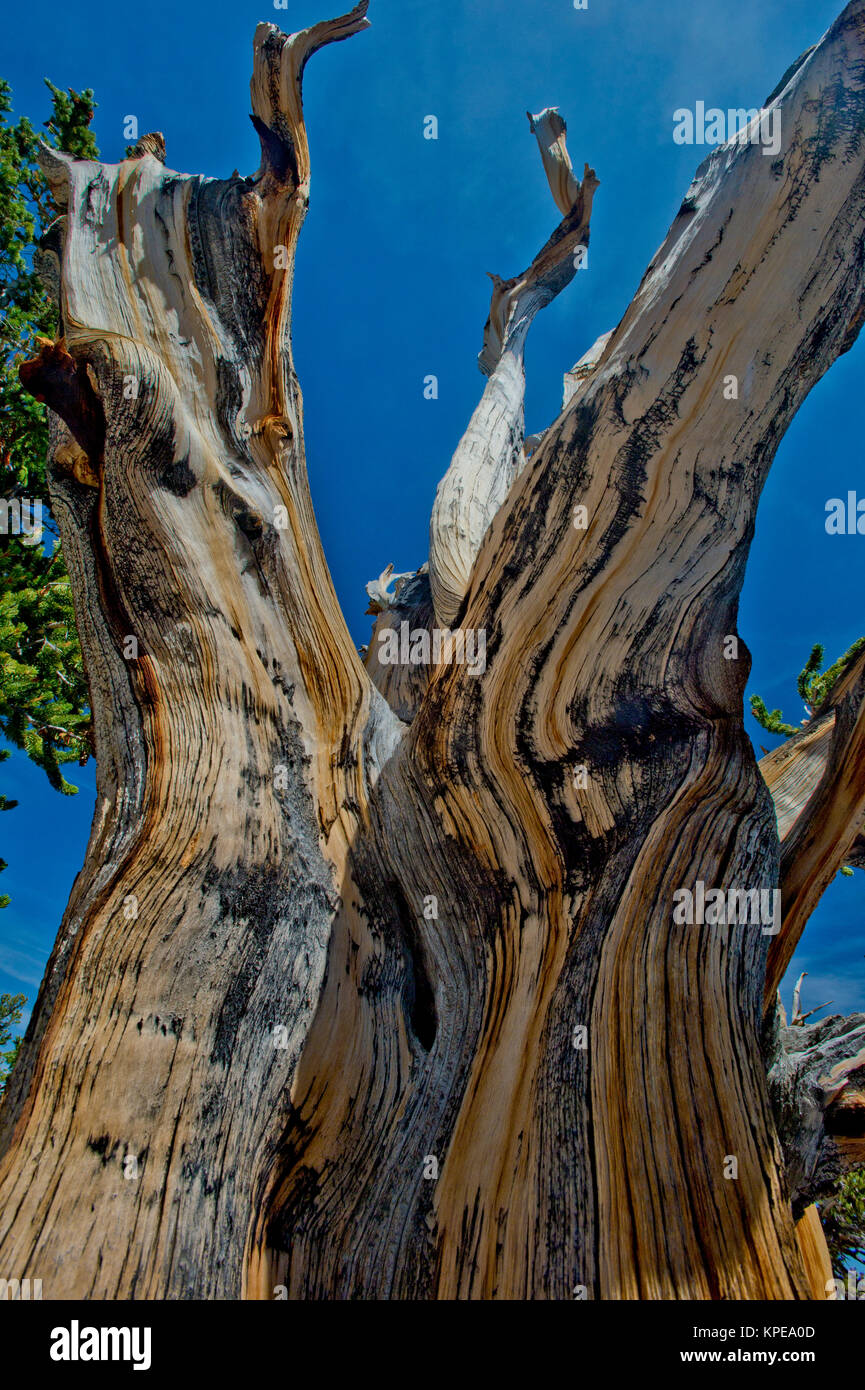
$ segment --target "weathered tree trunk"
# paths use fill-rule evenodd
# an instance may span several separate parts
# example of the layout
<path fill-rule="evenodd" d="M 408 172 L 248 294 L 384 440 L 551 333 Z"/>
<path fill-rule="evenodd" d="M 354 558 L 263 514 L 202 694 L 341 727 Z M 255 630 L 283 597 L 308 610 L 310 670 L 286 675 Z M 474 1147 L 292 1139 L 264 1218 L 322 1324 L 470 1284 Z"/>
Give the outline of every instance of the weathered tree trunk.
<path fill-rule="evenodd" d="M 673 920 L 678 889 L 775 889 L 781 860 L 774 808 L 743 728 L 744 644 L 729 644 L 760 491 L 780 438 L 810 388 L 855 338 L 865 312 L 865 0 L 854 0 L 770 105 L 782 122 L 779 155 L 733 140 L 707 158 L 623 320 L 569 376 L 567 405 L 531 452 L 522 441 L 522 344 L 533 314 L 568 283 L 587 237 L 594 174 L 575 180 L 555 112 L 531 118 L 563 221 L 523 277 L 496 283 L 481 363 L 490 383 L 437 496 L 429 563 L 396 598 L 428 637 L 436 624 L 487 635 L 483 671 L 443 660 L 407 681 L 356 653 L 334 596 L 310 505 L 289 329 L 292 264 L 310 182 L 300 77 L 314 50 L 365 28 L 367 4 L 288 39 L 270 24 L 257 29 L 251 101 L 263 159 L 256 176 L 216 182 L 165 169 L 155 138 L 117 167 L 45 156 L 62 223 L 62 339 L 22 372 L 53 409 L 52 496 L 72 577 L 96 723 L 100 799 L 85 866 L 76 883 L 2 1114 L 0 1253 L 5 1271 L 42 1278 L 45 1296 L 269 1298 L 280 1284 L 294 1297 L 798 1298 L 811 1296 L 822 1255 L 809 1216 L 807 1254 L 770 1100 L 763 1022 L 769 936 L 764 925 L 685 925 Z M 847 809 L 860 816 L 856 721 L 848 706 L 835 749 L 857 753 Z M 816 852 L 795 915 L 803 919 L 828 860 Z M 394 621 L 386 586 L 372 586 L 377 634 Z"/>

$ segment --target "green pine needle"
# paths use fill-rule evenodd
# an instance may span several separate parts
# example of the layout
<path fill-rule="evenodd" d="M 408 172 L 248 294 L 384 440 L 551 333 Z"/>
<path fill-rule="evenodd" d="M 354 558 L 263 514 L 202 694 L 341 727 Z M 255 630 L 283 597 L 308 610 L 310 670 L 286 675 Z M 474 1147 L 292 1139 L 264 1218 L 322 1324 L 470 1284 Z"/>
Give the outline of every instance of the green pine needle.
<path fill-rule="evenodd" d="M 57 313 L 33 267 L 36 244 L 58 214 L 38 164 L 39 133 L 26 117 L 13 120 L 11 86 L 0 78 L 0 496 L 42 503 L 43 542 L 26 546 L 18 535 L 0 535 L 0 738 L 25 752 L 60 794 L 69 795 L 78 790 L 62 776 L 62 765 L 71 762 L 85 763 L 92 752 L 88 688 L 75 623 L 69 579 L 49 505 L 45 463 L 47 448 L 47 408 L 25 393 L 18 378 L 19 365 L 38 351 L 37 338 L 55 339 L 59 330 Z M 90 125 L 95 109 L 93 91 L 65 91 L 46 80 L 52 112 L 44 123 L 44 142 L 80 158 L 94 158 L 99 154 Z M 0 795 L 0 810 L 12 810 L 16 802 Z M 0 749 L 0 762 L 9 758 L 9 747 Z"/>

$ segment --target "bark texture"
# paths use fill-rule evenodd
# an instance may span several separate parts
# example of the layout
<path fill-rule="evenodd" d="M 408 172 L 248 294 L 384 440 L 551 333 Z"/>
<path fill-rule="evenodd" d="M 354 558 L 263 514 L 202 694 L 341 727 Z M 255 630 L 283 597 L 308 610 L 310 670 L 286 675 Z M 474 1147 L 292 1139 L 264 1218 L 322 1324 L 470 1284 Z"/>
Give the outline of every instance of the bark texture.
<path fill-rule="evenodd" d="M 818 711 L 801 732 L 763 759 L 760 764 L 777 808 L 779 835 L 782 841 L 781 882 L 783 897 L 783 925 L 770 948 L 765 990 L 767 1003 L 772 1001 L 809 917 L 826 888 L 843 864 L 859 861 L 865 806 L 865 652 L 844 671 Z"/>
<path fill-rule="evenodd" d="M 588 248 L 591 210 L 598 179 L 586 163 L 582 184 L 575 178 L 565 141 L 566 125 L 556 109 L 549 108 L 535 116 L 528 114 L 530 128 L 536 136 L 551 192 L 564 218 L 526 271 L 508 281 L 492 274 L 493 294 L 478 366 L 490 380 L 438 489 L 431 518 L 429 574 L 436 619 L 447 627 L 455 620 L 465 595 L 476 557 L 489 526 L 526 462 L 524 443 L 525 342 L 535 315 L 572 281 Z"/>
<path fill-rule="evenodd" d="M 88 854 L 70 901 L 2 1116 L 0 1251 L 5 1268 L 42 1279 L 45 1296 L 270 1298 L 280 1285 L 293 1297 L 557 1298 L 810 1298 L 822 1252 L 806 1252 L 772 1107 L 761 1030 L 769 937 L 762 926 L 674 922 L 678 889 L 774 890 L 783 863 L 773 803 L 743 728 L 747 652 L 729 646 L 759 494 L 782 433 L 812 386 L 855 338 L 865 311 L 865 0 L 854 0 L 771 100 L 783 132 L 779 155 L 734 140 L 708 156 L 620 324 L 569 374 L 563 413 L 527 450 L 522 425 L 522 347 L 532 315 L 574 275 L 596 178 L 574 179 L 556 112 L 530 118 L 563 221 L 524 276 L 496 282 L 481 364 L 490 380 L 439 492 L 432 522 L 429 570 L 370 592 L 379 627 L 406 615 L 486 636 L 483 672 L 449 661 L 409 676 L 358 658 L 336 603 L 310 505 L 289 328 L 292 261 L 310 184 L 300 78 L 313 51 L 365 28 L 367 4 L 289 38 L 267 23 L 256 30 L 251 102 L 263 160 L 257 175 L 224 181 L 180 176 L 163 165 L 156 140 L 116 167 L 46 155 L 47 172 L 62 208 L 62 340 L 30 366 L 28 384 L 54 407 L 52 491 L 72 576 L 96 719 L 100 798 Z M 826 864 L 819 854 L 795 909 L 803 917 Z M 849 752 L 858 723 L 835 713 Z"/>

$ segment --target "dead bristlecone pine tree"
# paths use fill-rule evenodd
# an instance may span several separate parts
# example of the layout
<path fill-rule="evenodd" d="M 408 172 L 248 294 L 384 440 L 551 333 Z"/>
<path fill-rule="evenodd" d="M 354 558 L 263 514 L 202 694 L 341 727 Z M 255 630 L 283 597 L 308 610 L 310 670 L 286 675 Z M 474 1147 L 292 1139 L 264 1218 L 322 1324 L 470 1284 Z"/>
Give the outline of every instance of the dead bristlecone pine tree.
<path fill-rule="evenodd" d="M 758 766 L 742 718 L 750 656 L 736 633 L 737 607 L 761 489 L 783 434 L 814 384 L 855 339 L 865 313 L 865 0 L 850 2 L 823 39 L 787 72 L 763 112 L 782 132 L 777 154 L 737 137 L 708 155 L 620 322 L 567 374 L 564 409 L 542 434 L 524 438 L 524 343 L 534 315 L 567 287 L 585 260 L 596 175 L 574 173 L 556 108 L 529 114 L 560 222 L 522 274 L 494 281 L 481 355 L 484 392 L 436 492 L 427 560 L 410 576 L 385 570 L 369 587 L 375 634 L 362 661 L 336 601 L 311 505 L 289 320 L 294 259 L 311 180 L 300 83 L 311 55 L 367 28 L 367 3 L 289 37 L 267 23 L 255 30 L 251 97 L 262 162 L 254 176 L 207 180 L 173 173 L 155 136 L 116 166 L 42 150 L 43 168 L 57 206 L 61 337 L 20 369 L 25 386 L 51 406 L 50 480 L 89 678 L 99 766 L 95 823 L 0 1116 L 0 1271 L 42 1278 L 44 1298 L 298 1298 L 801 1299 L 825 1297 L 831 1270 L 814 1202 L 822 1184 L 865 1155 L 865 1015 L 788 1027 L 776 991 L 810 913 L 840 865 L 851 862 L 865 813 L 865 656 L 850 668 L 807 726 Z M 773 908 L 724 925 L 676 910 L 702 887 Z"/>

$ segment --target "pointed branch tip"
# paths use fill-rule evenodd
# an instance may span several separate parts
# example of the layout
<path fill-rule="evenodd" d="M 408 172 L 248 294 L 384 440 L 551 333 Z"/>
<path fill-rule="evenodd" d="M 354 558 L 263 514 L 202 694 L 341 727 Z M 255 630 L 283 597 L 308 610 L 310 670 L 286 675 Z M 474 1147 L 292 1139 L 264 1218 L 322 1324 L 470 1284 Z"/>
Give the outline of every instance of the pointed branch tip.
<path fill-rule="evenodd" d="M 309 177 L 308 154 L 302 104 L 302 79 L 306 64 L 312 55 L 326 45 L 347 39 L 371 25 L 367 17 L 368 0 L 361 0 L 351 11 L 334 19 L 322 21 L 304 30 L 287 35 L 272 22 L 264 21 L 256 27 L 253 43 L 253 73 L 250 84 L 253 122 L 261 141 L 263 162 L 258 177 L 270 169 L 281 183 L 290 175 L 297 187 Z"/>

